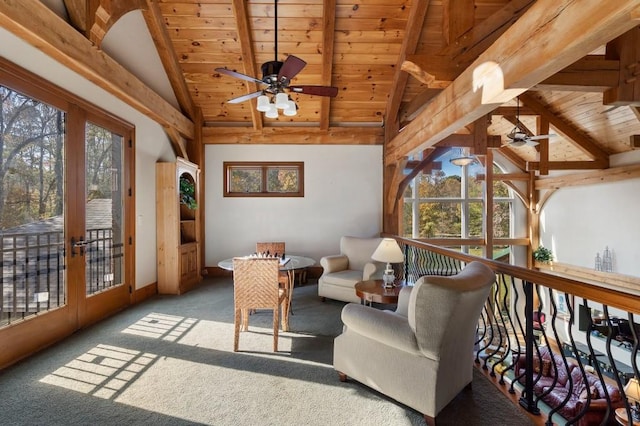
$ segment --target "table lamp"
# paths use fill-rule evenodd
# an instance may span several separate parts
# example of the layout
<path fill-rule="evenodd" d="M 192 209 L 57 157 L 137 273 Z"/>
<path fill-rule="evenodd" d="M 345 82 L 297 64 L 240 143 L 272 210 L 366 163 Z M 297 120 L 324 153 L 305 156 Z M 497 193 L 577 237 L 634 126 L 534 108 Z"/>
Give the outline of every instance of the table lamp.
<path fill-rule="evenodd" d="M 633 402 L 633 404 L 630 408 L 631 413 L 632 417 L 634 423 L 640 422 L 640 384 L 637 377 L 632 377 L 629 381 L 624 388 L 625 394 L 630 403 Z"/>
<path fill-rule="evenodd" d="M 391 238 L 384 238 L 374 252 L 372 256 L 373 260 L 387 263 L 383 277 L 384 287 L 389 288 L 394 287 L 395 273 L 390 263 L 400 263 L 404 261 L 404 257 L 403 253 L 395 239 Z"/>

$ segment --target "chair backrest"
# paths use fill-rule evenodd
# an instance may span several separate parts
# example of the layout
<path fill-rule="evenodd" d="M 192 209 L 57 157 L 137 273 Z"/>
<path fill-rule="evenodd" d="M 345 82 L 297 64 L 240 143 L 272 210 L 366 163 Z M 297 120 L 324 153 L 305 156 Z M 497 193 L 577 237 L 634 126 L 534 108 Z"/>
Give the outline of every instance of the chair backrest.
<path fill-rule="evenodd" d="M 472 350 L 475 338 L 475 330 L 482 308 L 485 303 L 495 279 L 495 275 L 489 267 L 480 262 L 470 262 L 459 274 L 451 276 L 423 276 L 415 284 L 410 296 L 408 308 L 408 321 L 416 336 L 419 347 L 425 355 L 437 358 L 444 354 L 455 352 L 454 347 L 460 350 Z"/>
<path fill-rule="evenodd" d="M 285 242 L 256 242 L 256 253 L 264 253 L 269 252 L 271 256 L 277 254 L 281 257 L 283 253 L 286 253 L 285 248 Z"/>
<path fill-rule="evenodd" d="M 233 258 L 233 265 L 234 297 L 234 305 L 236 309 L 259 308 L 269 308 L 278 307 L 279 303 L 279 260 L 275 258 Z"/>
<path fill-rule="evenodd" d="M 545 323 L 546 319 L 546 314 L 543 312 L 534 311 L 533 313 L 533 317 L 534 327 L 537 325 L 539 327 L 543 325 Z"/>
<path fill-rule="evenodd" d="M 365 265 L 370 262 L 375 262 L 370 258 L 382 240 L 382 238 L 364 238 L 348 236 L 342 236 L 340 242 L 340 252 L 349 258 L 349 269 L 354 270 L 364 270 Z"/>

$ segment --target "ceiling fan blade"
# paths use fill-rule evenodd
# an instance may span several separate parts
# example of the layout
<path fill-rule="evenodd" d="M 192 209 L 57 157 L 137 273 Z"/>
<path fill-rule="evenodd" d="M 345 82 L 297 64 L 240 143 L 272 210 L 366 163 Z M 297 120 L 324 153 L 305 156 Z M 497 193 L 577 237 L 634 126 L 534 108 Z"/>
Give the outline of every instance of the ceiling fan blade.
<path fill-rule="evenodd" d="M 546 135 L 542 135 L 534 136 L 527 138 L 530 140 L 535 140 L 548 139 L 552 137 L 556 136 L 558 135 L 552 134 L 548 134 Z"/>
<path fill-rule="evenodd" d="M 283 64 L 278 74 L 278 81 L 282 81 L 284 79 L 290 80 L 302 70 L 306 65 L 305 61 L 293 55 L 289 55 Z"/>
<path fill-rule="evenodd" d="M 333 97 L 337 96 L 338 91 L 338 87 L 326 86 L 317 86 L 304 85 L 300 86 L 292 86 L 288 89 L 295 93 L 300 93 L 304 94 L 322 96 Z"/>
<path fill-rule="evenodd" d="M 227 103 L 234 104 L 239 103 L 255 98 L 259 96 L 264 92 L 260 91 L 257 91 L 252 93 L 234 98 L 231 99 L 227 101 Z"/>
<path fill-rule="evenodd" d="M 215 68 L 215 71 L 219 73 L 223 74 L 240 79 L 244 80 L 261 84 L 266 84 L 261 80 L 259 80 L 253 77 L 224 68 L 218 67 L 220 68 Z"/>

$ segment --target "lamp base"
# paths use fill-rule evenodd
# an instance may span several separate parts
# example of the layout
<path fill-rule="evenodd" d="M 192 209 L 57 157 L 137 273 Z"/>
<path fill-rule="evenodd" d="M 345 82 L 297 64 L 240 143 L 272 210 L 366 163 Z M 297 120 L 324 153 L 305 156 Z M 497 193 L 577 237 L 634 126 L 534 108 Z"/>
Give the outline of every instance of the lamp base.
<path fill-rule="evenodd" d="M 393 270 L 391 271 L 385 271 L 385 272 L 382 278 L 384 283 L 383 287 L 386 288 L 391 288 L 395 287 L 395 275 Z"/>

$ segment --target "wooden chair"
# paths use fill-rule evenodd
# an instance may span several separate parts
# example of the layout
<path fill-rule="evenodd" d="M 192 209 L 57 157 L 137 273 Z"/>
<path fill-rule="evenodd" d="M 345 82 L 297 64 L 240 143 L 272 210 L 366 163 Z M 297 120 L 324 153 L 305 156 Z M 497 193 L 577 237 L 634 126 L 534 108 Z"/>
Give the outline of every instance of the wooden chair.
<path fill-rule="evenodd" d="M 260 254 L 261 253 L 268 253 L 272 256 L 277 255 L 281 257 L 284 252 L 285 254 L 285 242 L 256 242 L 256 253 Z"/>
<path fill-rule="evenodd" d="M 248 330 L 249 316 L 249 309 L 273 309 L 273 332 L 274 336 L 273 349 L 276 353 L 278 344 L 278 331 L 280 323 L 280 308 L 282 312 L 282 319 L 283 331 L 288 331 L 288 316 L 289 312 L 288 293 L 286 289 L 281 288 L 278 281 L 279 271 L 279 260 L 274 258 L 233 258 L 234 299 L 234 352 L 238 352 L 240 328 L 242 324 L 244 332 Z"/>
<path fill-rule="evenodd" d="M 285 242 L 256 242 L 256 254 L 268 253 L 272 256 L 277 254 L 280 258 L 285 252 Z M 279 281 L 286 290 L 292 295 L 293 287 L 294 283 L 289 281 L 289 274 L 285 271 L 280 271 L 279 276 Z"/>

